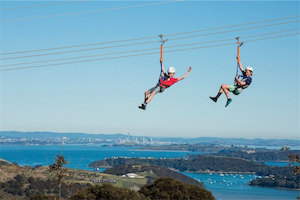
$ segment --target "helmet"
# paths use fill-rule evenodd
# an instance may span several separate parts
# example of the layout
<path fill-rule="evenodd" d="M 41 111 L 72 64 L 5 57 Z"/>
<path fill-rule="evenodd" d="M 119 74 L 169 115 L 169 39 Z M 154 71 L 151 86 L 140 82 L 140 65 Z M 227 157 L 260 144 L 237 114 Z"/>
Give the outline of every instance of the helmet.
<path fill-rule="evenodd" d="M 168 69 L 168 73 L 175 73 L 175 68 L 173 67 L 169 67 Z"/>
<path fill-rule="evenodd" d="M 253 68 L 251 66 L 247 66 L 246 69 L 247 70 L 251 71 L 252 72 L 253 72 Z"/>

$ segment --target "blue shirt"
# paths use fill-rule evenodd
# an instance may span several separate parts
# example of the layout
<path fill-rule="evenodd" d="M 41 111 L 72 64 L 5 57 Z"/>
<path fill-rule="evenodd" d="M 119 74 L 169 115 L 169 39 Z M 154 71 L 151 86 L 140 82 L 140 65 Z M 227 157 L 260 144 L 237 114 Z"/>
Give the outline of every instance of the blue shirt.
<path fill-rule="evenodd" d="M 242 71 L 243 77 L 242 81 L 246 83 L 246 85 L 250 85 L 252 81 L 252 77 L 251 76 L 247 76 L 245 71 Z"/>

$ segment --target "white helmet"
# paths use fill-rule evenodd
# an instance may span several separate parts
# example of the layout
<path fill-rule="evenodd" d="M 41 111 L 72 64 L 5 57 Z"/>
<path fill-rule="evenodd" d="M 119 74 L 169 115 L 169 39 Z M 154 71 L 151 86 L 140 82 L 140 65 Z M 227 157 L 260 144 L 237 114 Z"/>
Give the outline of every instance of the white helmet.
<path fill-rule="evenodd" d="M 247 70 L 251 71 L 252 72 L 253 72 L 253 68 L 251 66 L 247 66 L 246 69 Z"/>
<path fill-rule="evenodd" d="M 168 69 L 168 73 L 175 73 L 175 68 L 173 67 L 169 67 Z"/>

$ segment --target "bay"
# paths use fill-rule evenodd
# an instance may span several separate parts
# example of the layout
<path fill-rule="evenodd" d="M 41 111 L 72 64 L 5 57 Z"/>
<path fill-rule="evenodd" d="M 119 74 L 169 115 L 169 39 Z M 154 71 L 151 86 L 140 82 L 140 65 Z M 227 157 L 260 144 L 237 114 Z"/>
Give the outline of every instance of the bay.
<path fill-rule="evenodd" d="M 0 147 L 0 158 L 7 160 L 10 162 L 15 162 L 22 166 L 49 165 L 53 163 L 56 154 L 63 154 L 70 163 L 68 165 L 69 168 L 89 170 L 94 170 L 88 167 L 89 163 L 106 158 L 122 156 L 125 157 L 143 157 L 166 158 L 171 158 L 184 157 L 190 154 L 199 154 L 199 152 L 175 151 L 142 151 L 138 150 L 138 147 L 106 146 L 90 145 L 70 145 L 58 146 L 54 145 L 44 146 L 16 146 L 4 145 Z M 288 199 L 294 200 L 300 195 L 300 191 L 274 188 L 260 187 L 255 187 L 247 185 L 248 182 L 255 178 L 255 175 L 243 174 L 220 174 L 192 173 L 180 172 L 190 177 L 203 182 L 208 190 L 212 192 L 215 197 L 219 200 L 238 200 L 242 199 L 249 200 L 269 200 L 274 199 L 283 200 Z M 270 165 L 282 165 L 273 161 Z"/>
<path fill-rule="evenodd" d="M 15 162 L 22 166 L 30 166 L 41 165 L 43 166 L 53 164 L 56 154 L 63 154 L 66 160 L 70 162 L 68 165 L 69 168 L 91 170 L 88 166 L 91 162 L 104 159 L 104 158 L 117 157 L 142 157 L 165 158 L 185 157 L 189 154 L 199 154 L 199 152 L 197 153 L 185 151 L 142 151 L 138 150 L 138 147 L 110 146 L 88 145 L 64 145 L 63 147 L 55 145 L 19 146 L 15 145 L 4 145 L 0 147 L 0 158 L 1 158 L 10 162 Z"/>
<path fill-rule="evenodd" d="M 187 173 L 182 173 L 188 176 L 204 183 L 206 189 L 212 192 L 215 198 L 219 200 L 295 200 L 300 194 L 300 192 L 295 190 L 290 190 L 274 188 L 264 187 L 258 187 L 247 185 L 248 182 L 256 178 L 256 175 L 242 174 L 219 174 Z"/>

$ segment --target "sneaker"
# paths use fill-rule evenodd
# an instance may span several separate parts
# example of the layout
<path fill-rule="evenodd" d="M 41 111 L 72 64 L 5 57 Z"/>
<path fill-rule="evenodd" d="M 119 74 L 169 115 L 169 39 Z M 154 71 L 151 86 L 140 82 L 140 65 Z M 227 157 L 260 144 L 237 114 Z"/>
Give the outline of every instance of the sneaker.
<path fill-rule="evenodd" d="M 226 104 L 225 107 L 227 107 L 232 101 L 232 99 L 228 99 Z"/>
<path fill-rule="evenodd" d="M 217 98 L 214 97 L 210 97 L 211 100 L 215 102 L 217 102 Z"/>
<path fill-rule="evenodd" d="M 144 110 L 146 110 L 146 105 L 145 104 L 141 104 L 141 106 L 137 107 Z"/>

